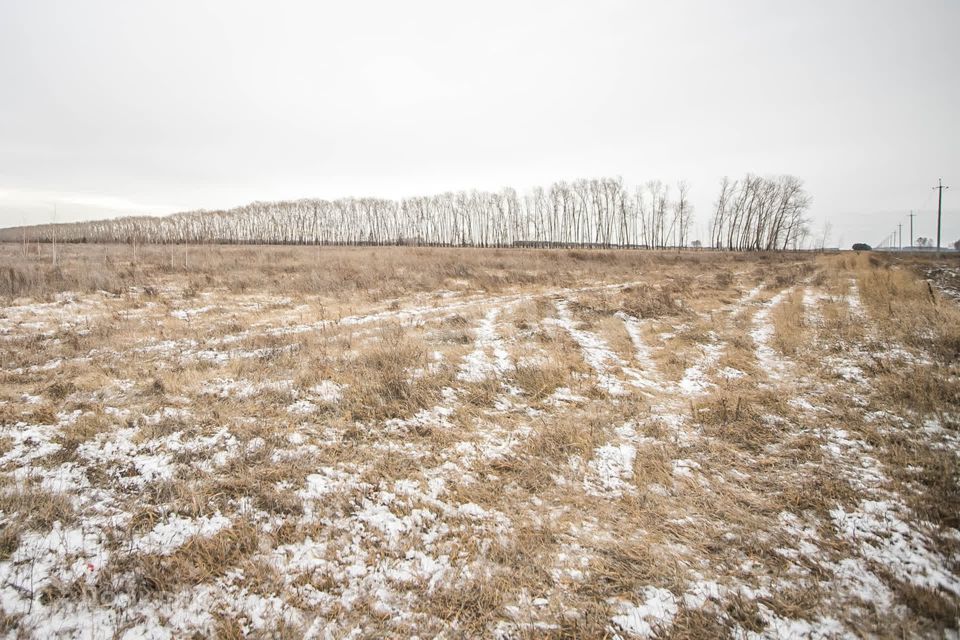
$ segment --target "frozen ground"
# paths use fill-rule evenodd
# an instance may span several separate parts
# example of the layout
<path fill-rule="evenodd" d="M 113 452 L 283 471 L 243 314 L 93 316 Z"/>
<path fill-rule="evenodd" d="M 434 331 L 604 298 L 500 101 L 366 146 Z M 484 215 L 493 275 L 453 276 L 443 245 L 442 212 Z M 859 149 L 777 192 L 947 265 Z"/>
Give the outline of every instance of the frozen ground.
<path fill-rule="evenodd" d="M 888 336 L 860 294 L 855 273 L 820 265 L 818 274 L 742 270 L 729 283 L 650 277 L 650 283 L 601 281 L 556 288 L 521 287 L 494 295 L 466 288 L 335 310 L 310 299 L 214 291 L 186 297 L 175 287 L 152 293 L 64 295 L 51 302 L 16 300 L 0 313 L 0 347 L 3 351 L 0 441 L 0 629 L 10 637 L 145 638 L 256 635 L 275 637 L 766 637 L 955 636 L 960 587 L 960 534 L 957 516 L 957 398 L 943 400 L 933 410 L 891 399 L 889 387 L 930 370 L 938 356 Z M 668 288 L 677 299 L 654 307 L 649 301 Z"/>

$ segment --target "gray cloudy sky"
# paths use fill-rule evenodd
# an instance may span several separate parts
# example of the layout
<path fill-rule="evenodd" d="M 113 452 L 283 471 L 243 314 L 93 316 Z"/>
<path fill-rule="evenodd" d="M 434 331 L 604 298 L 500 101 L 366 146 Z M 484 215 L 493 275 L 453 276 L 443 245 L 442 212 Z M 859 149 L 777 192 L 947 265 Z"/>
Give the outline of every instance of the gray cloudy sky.
<path fill-rule="evenodd" d="M 187 209 L 228 207 L 253 200 L 358 195 L 403 196 L 474 187 L 529 186 L 578 177 L 620 175 L 628 182 L 687 179 L 693 190 L 697 227 L 705 226 L 722 175 L 793 173 L 807 180 L 817 230 L 829 219 L 834 243 L 877 242 L 914 208 L 917 236 L 934 234 L 937 177 L 955 187 L 946 192 L 945 242 L 960 238 L 960 127 L 957 123 L 960 1 L 527 2 L 377 2 L 97 1 L 0 0 L 0 226 L 49 221 L 56 203 L 59 221 L 133 213 L 164 213 Z"/>

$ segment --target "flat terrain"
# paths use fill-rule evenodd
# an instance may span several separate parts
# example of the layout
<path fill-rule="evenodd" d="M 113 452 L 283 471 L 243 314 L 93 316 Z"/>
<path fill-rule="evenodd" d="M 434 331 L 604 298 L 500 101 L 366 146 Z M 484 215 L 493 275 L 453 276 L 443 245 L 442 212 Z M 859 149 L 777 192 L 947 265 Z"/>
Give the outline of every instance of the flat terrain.
<path fill-rule="evenodd" d="M 951 294 L 958 261 L 846 254 L 826 256 L 642 252 L 246 247 L 61 246 L 53 269 L 50 246 L 0 245 L 0 631 L 12 637 L 500 637 L 937 637 L 956 632 L 960 600 L 960 309 Z"/>

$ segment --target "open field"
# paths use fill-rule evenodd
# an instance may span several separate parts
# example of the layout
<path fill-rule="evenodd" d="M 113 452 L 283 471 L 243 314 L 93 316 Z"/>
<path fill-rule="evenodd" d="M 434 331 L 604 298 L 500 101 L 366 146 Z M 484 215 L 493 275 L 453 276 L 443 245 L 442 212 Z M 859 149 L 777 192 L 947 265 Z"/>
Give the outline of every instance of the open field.
<path fill-rule="evenodd" d="M 960 312 L 953 289 L 959 262 L 898 256 L 422 249 L 400 248 L 61 246 L 54 270 L 49 245 L 0 244 L 0 632 L 11 637 L 500 637 L 936 637 L 957 632 L 960 598 Z"/>

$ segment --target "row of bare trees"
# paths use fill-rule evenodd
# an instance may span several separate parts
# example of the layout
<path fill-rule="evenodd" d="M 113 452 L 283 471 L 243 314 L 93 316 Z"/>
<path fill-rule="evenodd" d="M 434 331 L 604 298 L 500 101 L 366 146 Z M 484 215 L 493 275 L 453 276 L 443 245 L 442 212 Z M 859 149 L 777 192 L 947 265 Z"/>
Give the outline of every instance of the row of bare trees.
<path fill-rule="evenodd" d="M 348 198 L 330 201 L 313 199 L 275 202 L 258 202 L 225 211 L 194 211 L 159 217 L 135 217 L 1 229 L 1 241 L 140 243 L 262 243 L 349 245 L 422 245 L 500 247 L 518 246 L 681 247 L 689 245 L 693 210 L 686 183 L 681 182 L 673 189 L 657 180 L 630 189 L 617 177 L 556 183 L 521 195 L 509 187 L 496 192 L 470 191 L 402 199 Z M 742 181 L 724 180 L 712 236 L 717 247 L 743 249 L 783 248 L 796 241 L 804 226 L 803 214 L 809 203 L 799 180 L 790 176 L 767 180 L 748 176 Z"/>
<path fill-rule="evenodd" d="M 713 218 L 711 222 L 711 247 L 732 250 L 783 250 L 798 247 L 806 237 L 808 232 L 806 214 L 811 200 L 804 190 L 802 181 L 794 176 L 785 175 L 774 178 L 765 178 L 749 174 L 740 180 L 723 179 Z"/>

